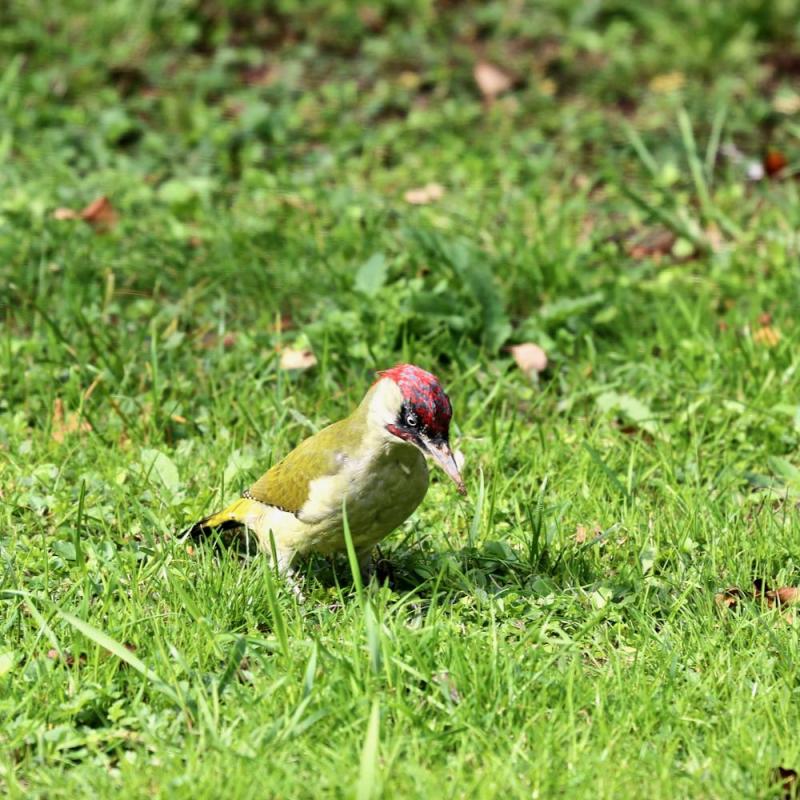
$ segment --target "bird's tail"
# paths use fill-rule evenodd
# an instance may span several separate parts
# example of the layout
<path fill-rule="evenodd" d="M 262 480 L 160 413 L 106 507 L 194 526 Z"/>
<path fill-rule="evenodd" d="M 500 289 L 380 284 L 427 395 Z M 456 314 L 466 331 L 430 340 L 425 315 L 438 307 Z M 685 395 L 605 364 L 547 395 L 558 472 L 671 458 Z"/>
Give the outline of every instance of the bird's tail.
<path fill-rule="evenodd" d="M 254 501 L 247 498 L 239 498 L 224 509 L 201 520 L 194 524 L 186 533 L 187 537 L 197 539 L 214 530 L 225 530 L 242 526 L 252 509 Z"/>

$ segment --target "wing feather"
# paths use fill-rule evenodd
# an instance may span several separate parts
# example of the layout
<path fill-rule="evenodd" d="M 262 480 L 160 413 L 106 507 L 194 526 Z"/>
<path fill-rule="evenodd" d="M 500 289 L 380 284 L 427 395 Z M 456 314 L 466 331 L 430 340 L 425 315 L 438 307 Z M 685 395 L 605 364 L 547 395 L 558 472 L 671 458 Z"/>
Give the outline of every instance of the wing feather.
<path fill-rule="evenodd" d="M 318 478 L 336 475 L 346 463 L 346 450 L 351 434 L 348 418 L 331 425 L 302 442 L 282 460 L 273 466 L 245 492 L 244 496 L 295 514 L 299 513 L 309 498 L 310 484 Z"/>

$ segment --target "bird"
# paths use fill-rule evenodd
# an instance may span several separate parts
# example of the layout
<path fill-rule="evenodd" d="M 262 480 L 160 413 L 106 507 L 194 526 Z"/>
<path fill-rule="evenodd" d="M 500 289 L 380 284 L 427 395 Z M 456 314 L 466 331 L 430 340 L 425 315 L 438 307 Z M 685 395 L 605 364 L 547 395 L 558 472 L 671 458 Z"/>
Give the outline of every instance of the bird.
<path fill-rule="evenodd" d="M 429 485 L 428 457 L 454 482 L 461 495 L 467 492 L 448 439 L 453 407 L 437 376 L 413 364 L 400 364 L 377 373 L 376 379 L 352 413 L 306 439 L 259 478 L 226 508 L 195 523 L 188 532 L 196 539 L 210 531 L 244 526 L 254 533 L 260 550 L 276 558 L 278 572 L 291 575 L 296 558 L 313 553 L 329 555 L 346 550 L 343 508 L 362 574 L 370 575 L 372 549 L 414 512 L 425 496 Z"/>

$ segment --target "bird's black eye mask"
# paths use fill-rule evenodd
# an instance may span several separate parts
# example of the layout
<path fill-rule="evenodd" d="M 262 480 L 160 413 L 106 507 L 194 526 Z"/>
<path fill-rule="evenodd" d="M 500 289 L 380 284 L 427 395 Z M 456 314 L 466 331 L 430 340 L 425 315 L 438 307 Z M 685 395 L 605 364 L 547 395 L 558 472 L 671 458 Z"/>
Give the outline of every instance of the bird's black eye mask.
<path fill-rule="evenodd" d="M 409 402 L 405 401 L 402 406 L 394 424 L 388 427 L 394 435 L 407 441 L 411 441 L 425 449 L 427 442 L 438 444 L 445 443 L 448 435 L 433 430 L 432 426 L 426 423 L 424 417 L 424 410 L 413 407 Z"/>

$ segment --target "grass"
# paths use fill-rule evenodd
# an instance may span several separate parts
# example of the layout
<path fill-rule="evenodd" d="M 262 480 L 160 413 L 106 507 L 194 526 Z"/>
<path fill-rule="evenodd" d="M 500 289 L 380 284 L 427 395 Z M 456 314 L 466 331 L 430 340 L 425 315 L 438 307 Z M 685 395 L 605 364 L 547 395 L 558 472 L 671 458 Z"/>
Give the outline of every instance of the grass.
<path fill-rule="evenodd" d="M 800 580 L 800 329 L 798 325 L 798 27 L 792 2 L 572 3 L 375 3 L 369 7 L 284 0 L 263 13 L 250 3 L 12 3 L 0 12 L 0 185 L 0 786 L 8 797 L 308 797 L 779 797 L 775 768 L 800 769 L 797 623 L 787 612 L 750 599 L 721 610 L 714 595 L 727 586 L 794 585 Z M 437 477 L 420 511 L 382 546 L 389 583 L 353 586 L 346 559 L 307 564 L 303 606 L 262 559 L 212 544 L 188 549 L 175 534 L 237 492 L 308 433 L 348 412 L 380 367 L 408 359 L 440 373 L 455 405 L 455 443 L 466 457 L 467 500 Z M 500 66 L 514 86 L 492 103 L 482 100 L 471 75 L 478 58 Z M 546 348 L 551 366 L 535 381 L 517 368 L 506 346 L 528 340 Z M 106 195 L 119 216 L 106 232 L 54 211 L 81 208 Z M 279 368 L 284 348 L 312 348 L 317 366 L 299 373 Z M 776 178 L 748 179 L 770 147 L 790 162 Z M 412 207 L 403 193 L 433 181 L 445 188 L 440 200 Z"/>

